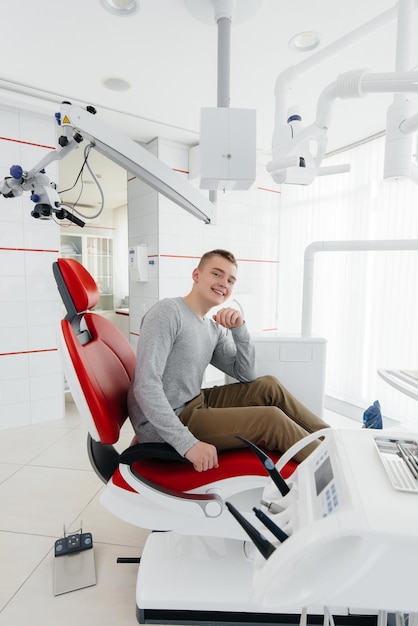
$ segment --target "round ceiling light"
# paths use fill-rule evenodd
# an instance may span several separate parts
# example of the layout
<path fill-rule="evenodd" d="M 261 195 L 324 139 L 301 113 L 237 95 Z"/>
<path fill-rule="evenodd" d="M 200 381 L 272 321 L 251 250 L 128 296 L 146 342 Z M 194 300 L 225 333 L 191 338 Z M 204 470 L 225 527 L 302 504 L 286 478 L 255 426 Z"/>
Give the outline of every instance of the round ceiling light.
<path fill-rule="evenodd" d="M 313 31 L 304 31 L 293 36 L 290 40 L 288 45 L 291 50 L 301 52 L 306 52 L 316 49 L 320 44 L 320 37 L 318 33 Z"/>
<path fill-rule="evenodd" d="M 125 17 L 131 16 L 135 14 L 139 11 L 139 4 L 138 0 L 99 0 L 104 9 L 114 15 Z"/>
<path fill-rule="evenodd" d="M 102 84 L 108 89 L 114 91 L 128 91 L 131 87 L 130 83 L 124 79 L 113 76 L 102 79 Z"/>

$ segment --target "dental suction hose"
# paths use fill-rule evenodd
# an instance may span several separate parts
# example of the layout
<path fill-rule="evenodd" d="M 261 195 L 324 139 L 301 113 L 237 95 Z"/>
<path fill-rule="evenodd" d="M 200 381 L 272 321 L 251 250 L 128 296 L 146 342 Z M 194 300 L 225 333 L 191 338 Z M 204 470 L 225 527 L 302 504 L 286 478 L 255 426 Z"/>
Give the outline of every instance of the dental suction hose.
<path fill-rule="evenodd" d="M 269 457 L 257 446 L 240 435 L 236 437 L 246 444 L 256 455 L 262 463 L 264 467 L 270 476 L 272 480 L 282 495 L 283 497 L 289 493 L 290 489 L 286 482 L 276 468 L 274 463 L 270 457 Z"/>

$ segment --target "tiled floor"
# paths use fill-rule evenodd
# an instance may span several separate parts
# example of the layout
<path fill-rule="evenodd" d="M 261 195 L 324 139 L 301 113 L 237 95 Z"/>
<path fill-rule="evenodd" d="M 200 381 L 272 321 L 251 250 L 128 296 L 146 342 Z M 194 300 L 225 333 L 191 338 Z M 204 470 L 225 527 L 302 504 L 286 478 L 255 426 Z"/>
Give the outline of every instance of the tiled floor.
<path fill-rule="evenodd" d="M 116 564 L 117 556 L 139 556 L 149 532 L 129 525 L 111 515 L 98 501 L 102 484 L 90 466 L 86 448 L 86 430 L 73 404 L 68 402 L 66 419 L 32 426 L 0 431 L 0 626 L 104 626 L 132 626 L 136 624 L 135 592 L 137 564 Z M 77 531 L 82 524 L 84 530 L 93 533 L 97 585 L 57 596 L 53 595 L 54 560 L 53 549 L 55 540 L 62 535 L 64 525 L 68 531 Z M 333 426 L 360 427 L 358 422 L 327 412 L 325 417 Z M 122 438 L 122 445 L 128 445 L 132 432 L 127 429 Z"/>

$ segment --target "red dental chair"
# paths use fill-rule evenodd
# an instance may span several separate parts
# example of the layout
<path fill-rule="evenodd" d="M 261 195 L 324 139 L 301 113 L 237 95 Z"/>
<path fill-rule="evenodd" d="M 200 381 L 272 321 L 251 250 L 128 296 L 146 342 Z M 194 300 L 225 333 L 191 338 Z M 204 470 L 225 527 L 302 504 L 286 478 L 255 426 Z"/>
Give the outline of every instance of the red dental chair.
<path fill-rule="evenodd" d="M 200 473 L 196 472 L 192 465 L 167 444 L 138 444 L 118 453 L 116 447 L 121 429 L 127 418 L 127 393 L 134 370 L 136 356 L 128 340 L 110 320 L 91 311 L 99 302 L 99 292 L 94 279 L 82 265 L 73 259 L 59 258 L 53 265 L 53 273 L 67 313 L 61 324 L 59 336 L 59 347 L 66 377 L 75 403 L 88 428 L 88 454 L 94 469 L 106 486 L 101 497 L 102 504 L 115 515 L 137 526 L 154 530 L 174 530 L 179 534 L 226 537 L 244 539 L 246 535 L 224 506 L 224 501 L 236 502 L 241 510 L 250 510 L 269 479 L 265 469 L 253 452 L 247 448 L 219 453 L 219 468 Z M 291 461 L 282 472 L 284 478 L 288 477 L 297 466 Z M 275 463 L 279 456 L 268 453 Z"/>
<path fill-rule="evenodd" d="M 138 572 L 136 591 L 136 617 L 140 624 L 228 624 L 235 626 L 258 624 L 285 626 L 299 623 L 300 615 L 275 613 L 252 596 L 252 582 L 257 573 L 257 562 L 247 535 L 230 513 L 225 502 L 233 505 L 243 514 L 253 518 L 252 509 L 257 505 L 270 478 L 258 457 L 248 448 L 219 453 L 219 468 L 199 473 L 170 447 L 164 444 L 138 444 L 118 453 L 117 446 L 122 427 L 127 419 L 127 393 L 134 370 L 136 357 L 127 339 L 109 319 L 91 311 L 99 302 L 98 288 L 89 272 L 75 260 L 59 258 L 53 265 L 53 271 L 67 314 L 61 322 L 59 337 L 59 348 L 67 380 L 75 403 L 88 428 L 88 454 L 94 470 L 105 484 L 101 497 L 102 504 L 113 514 L 138 527 L 169 532 L 151 532 L 145 543 Z M 284 478 L 289 478 L 297 465 L 289 461 L 281 471 Z M 321 616 L 314 615 L 310 624 L 322 624 Z M 268 454 L 275 463 L 278 455 Z"/>

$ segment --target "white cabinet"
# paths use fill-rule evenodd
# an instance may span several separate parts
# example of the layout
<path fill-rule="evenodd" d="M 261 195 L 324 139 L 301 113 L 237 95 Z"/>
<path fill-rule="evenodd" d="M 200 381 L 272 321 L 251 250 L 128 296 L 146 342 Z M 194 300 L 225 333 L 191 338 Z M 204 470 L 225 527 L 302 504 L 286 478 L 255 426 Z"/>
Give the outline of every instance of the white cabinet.
<path fill-rule="evenodd" d="M 95 280 L 98 286 L 100 294 L 100 300 L 97 308 L 105 310 L 113 310 L 114 306 L 113 293 L 113 241 L 111 238 L 102 236 L 78 235 L 69 234 L 67 235 L 61 235 L 61 256 L 73 258 L 83 264 L 91 274 Z"/>

